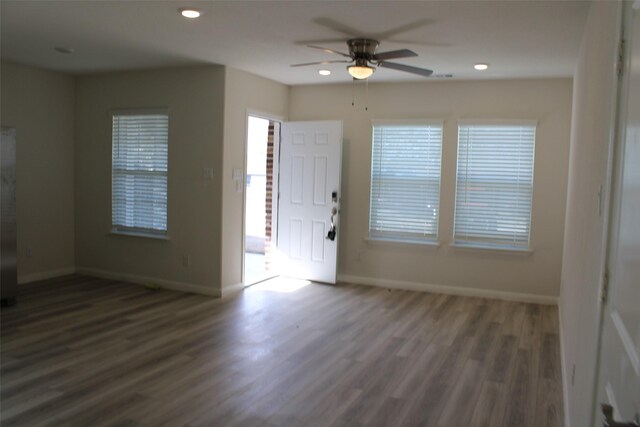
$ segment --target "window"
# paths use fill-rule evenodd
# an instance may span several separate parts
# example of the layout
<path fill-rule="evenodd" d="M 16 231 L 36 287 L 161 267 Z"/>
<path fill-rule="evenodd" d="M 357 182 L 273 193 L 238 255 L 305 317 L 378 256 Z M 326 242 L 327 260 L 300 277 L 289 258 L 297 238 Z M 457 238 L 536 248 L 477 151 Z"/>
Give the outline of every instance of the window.
<path fill-rule="evenodd" d="M 433 240 L 437 238 L 438 229 L 442 134 L 442 122 L 414 122 L 408 123 L 375 121 L 373 128 L 369 233 L 371 238 L 409 241 L 414 240 Z"/>
<path fill-rule="evenodd" d="M 454 240 L 456 244 L 485 246 L 512 249 L 528 249 L 530 237 L 530 223 L 532 203 L 534 156 L 536 122 L 503 122 L 495 124 L 488 122 L 460 122 L 458 134 L 457 177 L 454 229 Z"/>
<path fill-rule="evenodd" d="M 167 227 L 167 183 L 168 161 L 168 116 L 166 111 L 135 111 L 115 112 L 112 116 L 112 227 L 114 232 L 136 233 L 156 235 L 166 235 Z"/>

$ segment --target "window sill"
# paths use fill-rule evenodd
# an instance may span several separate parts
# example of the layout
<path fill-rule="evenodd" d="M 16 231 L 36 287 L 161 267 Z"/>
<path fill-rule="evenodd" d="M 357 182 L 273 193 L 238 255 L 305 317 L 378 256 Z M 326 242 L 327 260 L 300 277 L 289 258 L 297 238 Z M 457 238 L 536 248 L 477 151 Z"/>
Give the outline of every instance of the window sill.
<path fill-rule="evenodd" d="M 410 246 L 419 246 L 423 247 L 436 249 L 441 246 L 439 242 L 435 240 L 416 240 L 395 238 L 370 237 L 366 237 L 365 240 L 368 244 L 379 245 L 387 245 Z"/>
<path fill-rule="evenodd" d="M 532 254 L 533 250 L 526 248 L 519 248 L 504 246 L 498 246 L 482 244 L 460 243 L 454 243 L 449 244 L 449 246 L 457 250 L 470 251 L 494 252 L 494 253 L 514 255 L 521 256 L 528 256 Z"/>
<path fill-rule="evenodd" d="M 132 237 L 141 238 L 145 238 L 157 240 L 170 241 L 169 236 L 165 234 L 161 234 L 147 233 L 139 231 L 110 230 L 109 234 L 115 236 Z"/>

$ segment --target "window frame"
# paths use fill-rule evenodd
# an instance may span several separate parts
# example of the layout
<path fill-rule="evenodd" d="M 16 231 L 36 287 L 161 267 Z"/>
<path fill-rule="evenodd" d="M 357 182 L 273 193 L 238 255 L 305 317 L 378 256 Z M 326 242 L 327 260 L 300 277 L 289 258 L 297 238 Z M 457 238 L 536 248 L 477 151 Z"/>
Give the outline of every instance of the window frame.
<path fill-rule="evenodd" d="M 427 247 L 439 247 L 440 225 L 442 171 L 443 148 L 444 142 L 444 119 L 373 119 L 371 123 L 371 157 L 369 183 L 370 183 L 369 194 L 369 210 L 367 242 L 374 243 L 410 245 L 419 245 Z M 372 226 L 374 178 L 374 152 L 375 128 L 384 126 L 430 126 L 439 127 L 440 131 L 439 158 L 439 170 L 437 184 L 437 213 L 435 223 L 435 234 L 422 236 L 390 232 L 380 232 L 376 233 Z"/>
<path fill-rule="evenodd" d="M 458 125 L 456 151 L 456 165 L 454 207 L 452 227 L 452 242 L 450 246 L 461 249 L 472 249 L 489 250 L 498 253 L 529 254 L 533 253 L 532 244 L 533 218 L 533 206 L 535 187 L 535 156 L 537 143 L 538 129 L 538 119 L 460 119 Z M 529 126 L 533 127 L 533 145 L 531 159 L 531 189 L 530 206 L 528 218 L 528 233 L 526 245 L 510 244 L 485 241 L 479 238 L 476 240 L 462 240 L 456 238 L 456 226 L 458 211 L 459 177 L 460 131 L 463 126 Z"/>
<path fill-rule="evenodd" d="M 110 166 L 110 202 L 111 210 L 109 234 L 113 235 L 156 239 L 163 240 L 169 240 L 169 151 L 170 129 L 170 118 L 169 109 L 164 107 L 157 108 L 134 108 L 114 109 L 109 111 L 111 147 Z M 162 115 L 166 116 L 167 124 L 166 134 L 167 138 L 167 147 L 166 170 L 164 175 L 166 180 L 166 222 L 164 230 L 151 229 L 114 224 L 114 151 L 116 147 L 115 141 L 113 137 L 114 125 L 114 118 L 124 116 L 144 116 L 146 115 Z"/>

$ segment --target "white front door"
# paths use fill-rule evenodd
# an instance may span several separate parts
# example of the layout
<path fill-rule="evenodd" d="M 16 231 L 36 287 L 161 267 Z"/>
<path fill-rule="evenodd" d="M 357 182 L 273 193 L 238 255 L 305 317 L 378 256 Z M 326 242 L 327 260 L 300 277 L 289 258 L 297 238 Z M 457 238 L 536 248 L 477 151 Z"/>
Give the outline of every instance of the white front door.
<path fill-rule="evenodd" d="M 279 225 L 277 247 L 279 274 L 286 276 L 328 283 L 336 283 L 338 240 L 341 233 L 338 221 L 341 190 L 342 121 L 319 121 L 317 122 L 293 122 L 283 123 L 281 129 L 279 217 Z M 333 240 L 327 237 L 331 228 L 332 212 L 336 233 Z"/>
<path fill-rule="evenodd" d="M 633 12 L 630 7 L 625 12 L 633 17 L 626 20 L 626 43 L 630 43 L 630 64 L 625 67 L 626 85 L 627 89 L 622 91 L 620 132 L 616 156 L 615 189 L 608 263 L 610 289 L 604 310 L 598 388 L 598 402 L 611 405 L 613 409 L 613 416 L 616 421 L 629 422 L 640 415 L 640 10 L 635 6 Z M 604 414 L 595 417 L 594 426 L 603 426 Z M 593 408 L 599 413 L 601 408 Z"/>

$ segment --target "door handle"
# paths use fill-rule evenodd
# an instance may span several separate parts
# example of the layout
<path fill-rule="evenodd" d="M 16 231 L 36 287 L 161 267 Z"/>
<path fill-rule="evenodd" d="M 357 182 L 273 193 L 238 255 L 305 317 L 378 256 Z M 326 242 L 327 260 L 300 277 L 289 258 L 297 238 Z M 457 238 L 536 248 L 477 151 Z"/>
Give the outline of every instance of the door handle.
<path fill-rule="evenodd" d="M 334 217 L 337 213 L 337 208 L 333 207 L 331 211 L 330 226 L 326 239 L 333 241 L 335 240 L 337 229 L 336 231 L 336 227 L 334 223 Z"/>
<path fill-rule="evenodd" d="M 627 422 L 619 422 L 614 420 L 613 413 L 613 407 L 608 404 L 601 404 L 602 413 L 604 417 L 603 426 L 606 427 L 640 427 L 640 420 L 637 414 L 634 421 Z"/>

